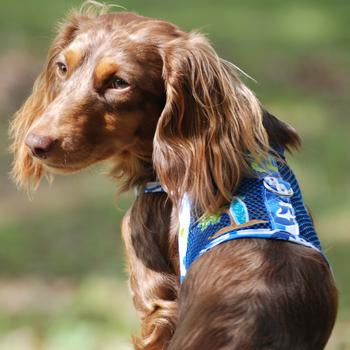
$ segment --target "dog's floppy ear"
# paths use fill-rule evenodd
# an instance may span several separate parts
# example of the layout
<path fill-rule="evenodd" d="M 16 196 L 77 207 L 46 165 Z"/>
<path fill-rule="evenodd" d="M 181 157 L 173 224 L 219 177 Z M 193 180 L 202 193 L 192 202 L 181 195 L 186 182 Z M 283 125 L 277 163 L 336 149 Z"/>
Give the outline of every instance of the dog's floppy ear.
<path fill-rule="evenodd" d="M 195 206 L 204 212 L 215 212 L 223 205 L 229 202 L 242 176 L 250 171 L 250 161 L 264 156 L 268 151 L 268 137 L 262 123 L 262 110 L 258 101 L 252 92 L 240 81 L 237 68 L 231 64 L 219 58 L 209 43 L 202 35 L 195 33 L 185 34 L 171 41 L 162 49 L 163 61 L 163 75 L 165 83 L 166 97 L 165 107 L 159 119 L 155 135 L 153 156 L 155 169 L 160 181 L 176 203 L 184 193 L 188 194 Z"/>
<path fill-rule="evenodd" d="M 16 112 L 15 117 L 10 126 L 10 135 L 12 139 L 12 144 L 10 148 L 14 155 L 14 160 L 11 175 L 13 179 L 19 187 L 26 187 L 29 189 L 36 186 L 39 182 L 44 172 L 42 165 L 35 161 L 29 152 L 24 142 L 26 136 L 32 124 L 43 112 L 54 98 L 55 92 L 54 84 L 55 64 L 55 60 L 57 56 L 66 45 L 72 40 L 82 18 L 82 17 L 72 15 L 67 23 L 62 25 L 59 29 L 59 33 L 49 51 L 46 64 L 36 80 L 33 87 L 32 93 L 20 109 Z"/>
<path fill-rule="evenodd" d="M 294 128 L 288 124 L 280 120 L 265 110 L 263 110 L 263 124 L 267 132 L 270 144 L 272 148 L 279 147 L 283 146 L 286 150 L 291 151 L 298 148 L 300 146 L 301 142 L 300 136 L 299 136 Z"/>

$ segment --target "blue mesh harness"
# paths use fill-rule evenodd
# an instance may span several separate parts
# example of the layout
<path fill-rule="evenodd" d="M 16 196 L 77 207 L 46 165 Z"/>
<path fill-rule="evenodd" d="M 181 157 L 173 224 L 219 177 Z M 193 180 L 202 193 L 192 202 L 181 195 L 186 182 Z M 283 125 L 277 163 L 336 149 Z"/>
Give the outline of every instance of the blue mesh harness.
<path fill-rule="evenodd" d="M 322 249 L 310 216 L 304 204 L 300 189 L 294 174 L 285 161 L 281 162 L 271 155 L 267 160 L 261 163 L 252 162 L 251 164 L 256 176 L 243 178 L 238 189 L 229 206 L 223 208 L 221 212 L 215 215 L 197 217 L 191 207 L 190 201 L 186 194 L 183 198 L 179 213 L 179 250 L 181 279 L 182 283 L 191 264 L 204 253 L 218 245 L 231 240 L 242 238 L 260 238 L 282 240 L 299 244 L 316 250 L 322 253 Z M 147 183 L 144 193 L 164 192 L 162 186 L 158 182 Z M 283 152 L 279 155 L 283 158 Z"/>

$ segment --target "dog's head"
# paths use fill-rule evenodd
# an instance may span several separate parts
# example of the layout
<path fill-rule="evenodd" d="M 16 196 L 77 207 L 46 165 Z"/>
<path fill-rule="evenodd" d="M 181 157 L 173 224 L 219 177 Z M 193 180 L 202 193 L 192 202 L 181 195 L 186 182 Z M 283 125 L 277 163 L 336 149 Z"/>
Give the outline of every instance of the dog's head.
<path fill-rule="evenodd" d="M 114 162 L 113 175 L 126 177 L 128 185 L 141 184 L 154 176 L 158 177 L 170 195 L 176 200 L 186 191 L 203 210 L 213 211 L 230 199 L 242 175 L 249 172 L 249 163 L 252 158 L 261 158 L 268 152 L 271 143 L 279 143 L 285 146 L 297 145 L 299 139 L 293 129 L 263 111 L 256 97 L 241 81 L 236 67 L 219 58 L 209 43 L 201 34 L 184 32 L 170 23 L 123 12 L 96 16 L 74 15 L 61 27 L 48 56 L 46 65 L 35 83 L 32 94 L 17 114 L 11 126 L 15 158 L 12 175 L 18 184 L 38 183 L 44 172 L 67 173 L 79 170 L 99 161 L 109 159 Z"/>
<path fill-rule="evenodd" d="M 20 184 L 30 181 L 38 182 L 44 171 L 66 173 L 82 169 L 93 163 L 110 158 L 118 159 L 122 163 L 137 163 L 127 159 L 130 154 L 145 162 L 151 162 L 153 137 L 158 118 L 164 105 L 165 96 L 162 75 L 162 62 L 158 47 L 162 37 L 170 38 L 178 35 L 176 27 L 129 13 L 118 13 L 97 16 L 73 15 L 61 28 L 49 52 L 46 66 L 35 83 L 32 94 L 17 115 L 12 125 L 13 147 L 15 154 L 13 175 Z M 138 165 L 128 164 L 129 169 Z"/>

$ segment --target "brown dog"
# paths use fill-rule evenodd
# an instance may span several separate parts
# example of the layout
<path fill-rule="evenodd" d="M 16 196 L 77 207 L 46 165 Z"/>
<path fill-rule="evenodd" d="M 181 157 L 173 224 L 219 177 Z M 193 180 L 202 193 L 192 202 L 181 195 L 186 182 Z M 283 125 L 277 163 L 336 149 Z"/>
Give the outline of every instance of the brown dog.
<path fill-rule="evenodd" d="M 135 306 L 142 321 L 142 335 L 134 340 L 136 349 L 206 350 L 223 349 L 297 349 L 324 349 L 334 324 L 337 310 L 337 291 L 328 264 L 318 251 L 292 243 L 260 239 L 238 239 L 217 246 L 195 261 L 180 289 L 178 247 L 178 211 L 181 198 L 186 194 L 201 214 L 214 214 L 231 201 L 243 177 L 251 174 L 251 159 L 261 161 L 274 145 L 290 149 L 299 146 L 299 137 L 291 127 L 265 112 L 252 92 L 241 82 L 236 67 L 219 58 L 206 39 L 198 33 L 186 33 L 171 23 L 122 12 L 95 16 L 79 13 L 71 16 L 61 28 L 49 52 L 46 66 L 35 83 L 32 94 L 17 114 L 11 128 L 15 158 L 12 175 L 18 184 L 37 185 L 43 173 L 68 173 L 79 170 L 102 160 L 113 162 L 112 176 L 125 182 L 123 189 L 136 187 L 142 190 L 147 182 L 159 180 L 167 193 L 140 193 L 124 218 L 122 230 L 129 264 L 130 286 Z"/>

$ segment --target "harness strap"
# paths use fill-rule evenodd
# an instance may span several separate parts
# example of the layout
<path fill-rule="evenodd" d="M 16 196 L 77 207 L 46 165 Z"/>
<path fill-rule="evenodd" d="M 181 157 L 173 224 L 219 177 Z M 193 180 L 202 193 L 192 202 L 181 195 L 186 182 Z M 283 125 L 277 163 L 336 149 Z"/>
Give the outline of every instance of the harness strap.
<path fill-rule="evenodd" d="M 156 182 L 157 181 L 153 182 L 148 182 L 145 187 L 143 192 L 146 193 L 152 193 L 161 192 L 165 192 L 165 191 L 161 185 L 160 182 Z"/>

